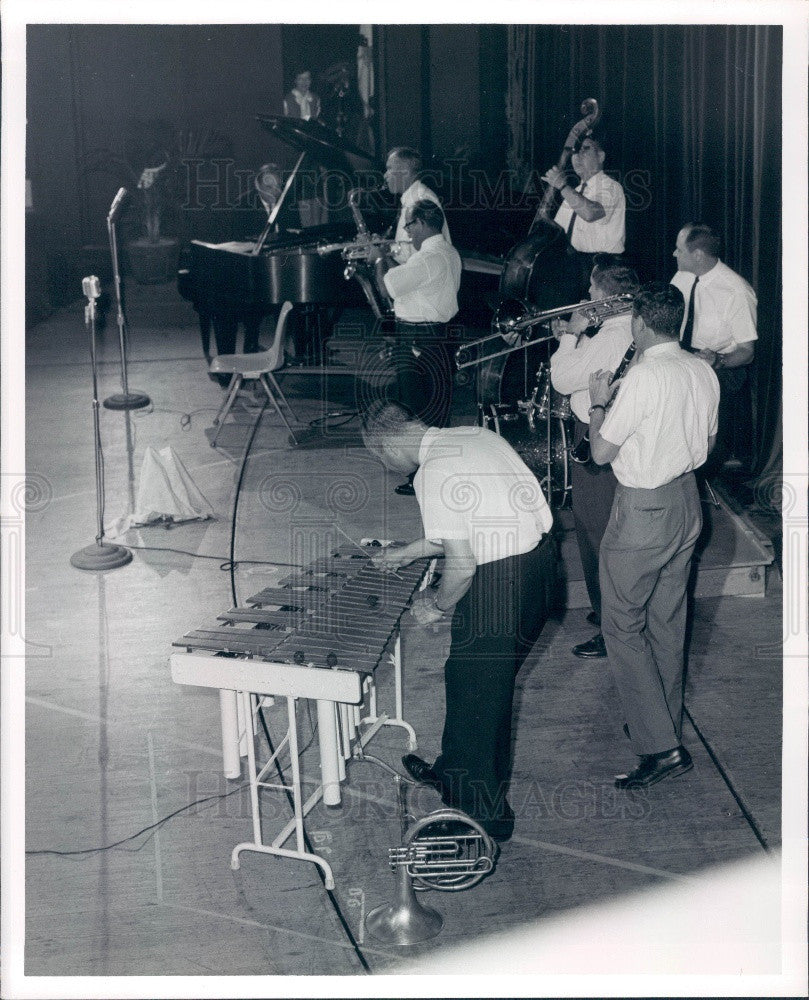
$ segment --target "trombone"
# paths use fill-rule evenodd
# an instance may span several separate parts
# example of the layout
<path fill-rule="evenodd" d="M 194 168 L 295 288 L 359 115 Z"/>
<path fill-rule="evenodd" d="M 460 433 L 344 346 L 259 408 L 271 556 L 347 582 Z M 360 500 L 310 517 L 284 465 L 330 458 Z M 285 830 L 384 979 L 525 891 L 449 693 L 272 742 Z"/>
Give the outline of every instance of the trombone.
<path fill-rule="evenodd" d="M 592 326 L 609 317 L 625 313 L 631 310 L 634 297 L 633 293 L 620 293 L 597 300 L 585 300 L 578 303 L 541 311 L 533 310 L 508 300 L 500 304 L 493 320 L 493 333 L 460 346 L 456 352 L 456 368 L 460 370 L 528 347 L 533 344 L 553 339 L 553 334 L 542 337 L 531 337 L 529 332 L 534 327 L 565 315 L 583 314 Z M 484 345 L 497 346 L 495 342 L 505 340 L 510 346 L 492 352 Z M 509 315 L 506 307 L 517 305 L 522 312 L 515 315 Z M 502 308 L 506 314 L 500 315 Z M 477 353 L 482 346 L 483 352 Z"/>

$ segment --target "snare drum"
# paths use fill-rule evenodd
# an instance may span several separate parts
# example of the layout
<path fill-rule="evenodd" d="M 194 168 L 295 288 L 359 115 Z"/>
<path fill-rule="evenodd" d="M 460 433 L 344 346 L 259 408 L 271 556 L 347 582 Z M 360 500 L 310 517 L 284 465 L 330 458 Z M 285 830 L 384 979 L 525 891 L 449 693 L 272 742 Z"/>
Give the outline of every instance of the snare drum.
<path fill-rule="evenodd" d="M 555 390 L 551 384 L 550 369 L 549 365 L 543 362 L 539 366 L 536 377 L 536 385 L 532 397 L 538 416 L 545 417 L 549 416 L 562 420 L 569 420 L 572 416 L 572 411 L 570 403 L 570 397 L 562 394 Z"/>
<path fill-rule="evenodd" d="M 565 420 L 557 418 L 539 418 L 534 399 L 510 404 L 497 403 L 479 407 L 478 424 L 495 432 L 510 444 L 537 478 L 541 485 L 548 501 L 552 506 L 562 507 L 570 489 L 569 458 L 568 450 L 570 437 Z"/>

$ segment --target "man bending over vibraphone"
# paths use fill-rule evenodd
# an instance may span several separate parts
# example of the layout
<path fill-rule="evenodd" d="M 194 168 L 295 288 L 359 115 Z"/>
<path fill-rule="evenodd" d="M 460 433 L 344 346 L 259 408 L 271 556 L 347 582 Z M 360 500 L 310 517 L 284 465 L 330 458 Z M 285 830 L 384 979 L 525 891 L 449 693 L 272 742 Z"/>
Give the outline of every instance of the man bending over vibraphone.
<path fill-rule="evenodd" d="M 409 474 L 418 469 L 414 483 L 425 535 L 403 547 L 383 549 L 374 559 L 377 566 L 394 570 L 419 558 L 445 556 L 439 588 L 418 593 L 411 610 L 419 624 L 427 625 L 452 614 L 450 653 L 445 665 L 446 712 L 441 753 L 432 766 L 412 753 L 405 756 L 402 763 L 413 779 L 438 789 L 445 804 L 470 814 L 498 842 L 511 838 L 515 817 L 506 797 L 509 779 L 512 704 L 516 674 L 541 631 L 557 592 L 556 548 L 549 535 L 553 518 L 536 478 L 504 438 L 480 427 L 429 428 L 398 404 L 375 401 L 363 416 L 363 437 L 367 448 L 393 471 Z"/>

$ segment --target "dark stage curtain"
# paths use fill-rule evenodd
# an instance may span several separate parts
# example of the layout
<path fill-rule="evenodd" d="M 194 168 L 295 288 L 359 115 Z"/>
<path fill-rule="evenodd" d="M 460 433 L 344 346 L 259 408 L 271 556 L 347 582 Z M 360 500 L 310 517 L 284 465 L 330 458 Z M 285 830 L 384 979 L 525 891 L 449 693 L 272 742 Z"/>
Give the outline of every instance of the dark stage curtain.
<path fill-rule="evenodd" d="M 599 127 L 607 152 L 606 169 L 623 182 L 627 199 L 627 253 L 634 258 L 644 278 L 668 279 L 675 269 L 672 254 L 678 229 L 688 220 L 702 220 L 716 227 L 724 239 L 723 259 L 753 284 L 759 299 L 757 355 L 751 375 L 752 405 L 739 414 L 739 436 L 754 474 L 772 468 L 780 449 L 782 307 L 781 302 L 781 88 L 782 32 L 781 26 L 609 26 L 520 26 L 509 29 L 509 115 L 512 136 L 509 164 L 530 152 L 540 173 L 556 160 L 583 98 L 596 97 L 604 114 Z"/>

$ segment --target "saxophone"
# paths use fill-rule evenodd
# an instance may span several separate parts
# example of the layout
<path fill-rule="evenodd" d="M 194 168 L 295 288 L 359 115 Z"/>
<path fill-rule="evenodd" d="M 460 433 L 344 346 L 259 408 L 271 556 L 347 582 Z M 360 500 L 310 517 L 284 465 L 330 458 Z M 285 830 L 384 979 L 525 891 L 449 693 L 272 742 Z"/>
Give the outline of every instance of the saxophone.
<path fill-rule="evenodd" d="M 369 253 L 372 248 L 390 248 L 396 245 L 393 241 L 381 239 L 370 232 L 359 207 L 358 201 L 365 189 L 357 187 L 348 192 L 348 204 L 357 228 L 357 239 L 352 243 L 327 245 L 318 250 L 323 253 L 339 249 L 347 262 L 344 272 L 344 279 L 356 278 L 375 317 L 380 320 L 391 314 L 394 305 L 375 266 L 369 262 Z"/>

